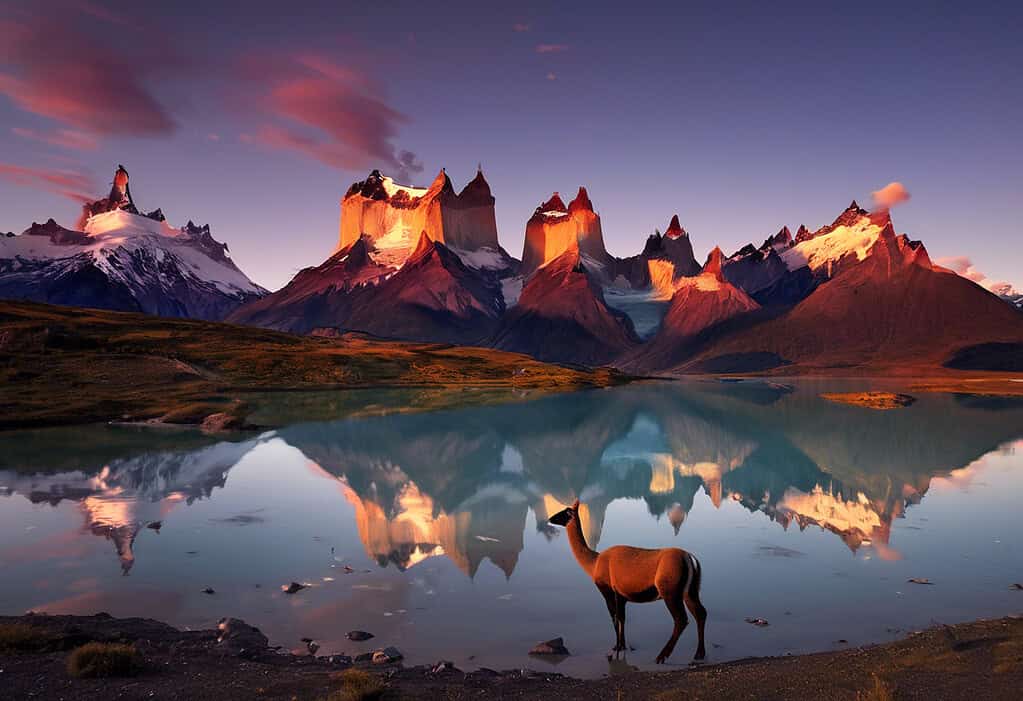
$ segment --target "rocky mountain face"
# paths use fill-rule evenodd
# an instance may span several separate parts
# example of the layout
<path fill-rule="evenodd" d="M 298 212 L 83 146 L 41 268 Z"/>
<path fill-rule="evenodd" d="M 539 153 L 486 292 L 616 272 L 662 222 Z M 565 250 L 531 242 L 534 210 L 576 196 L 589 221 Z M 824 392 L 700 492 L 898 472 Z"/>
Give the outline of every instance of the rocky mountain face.
<path fill-rule="evenodd" d="M 599 218 L 584 187 L 567 206 L 557 192 L 537 209 L 528 222 L 521 269 L 491 254 L 495 240 L 488 223 L 479 235 L 461 228 L 458 248 L 449 244 L 453 228 L 428 220 L 415 245 L 395 256 L 389 245 L 398 230 L 403 241 L 419 220 L 407 219 L 407 210 L 440 206 L 454 198 L 493 208 L 493 197 L 480 174 L 457 196 L 443 172 L 429 189 L 410 194 L 379 173 L 352 187 L 345 199 L 361 198 L 363 209 L 343 208 L 343 219 L 355 211 L 356 223 L 342 222 L 344 246 L 321 266 L 304 270 L 284 289 L 237 311 L 230 320 L 303 333 L 357 331 L 394 338 L 480 344 L 525 353 L 547 361 L 587 364 L 615 364 L 634 372 L 689 371 L 764 371 L 788 365 L 816 368 L 920 364 L 939 365 L 970 344 L 998 343 L 998 353 L 1023 338 L 1023 315 L 976 285 L 932 265 L 923 244 L 897 234 L 887 211 L 869 212 L 854 202 L 831 223 L 812 232 L 801 225 L 794 237 L 788 227 L 725 258 L 716 248 L 702 268 L 694 260 L 692 240 L 675 215 L 664 234 L 650 236 L 641 254 L 620 260 L 606 252 Z M 387 227 L 365 215 L 383 202 Z M 992 354 L 968 354 L 970 364 Z M 368 230 L 353 236 L 369 220 Z M 636 335 L 641 326 L 646 342 Z"/>
<path fill-rule="evenodd" d="M 393 339 L 476 344 L 488 338 L 504 310 L 504 303 L 498 278 L 468 267 L 454 251 L 422 233 L 416 247 L 398 270 L 377 261 L 370 237 L 366 236 L 334 254 L 320 266 L 303 270 L 284 288 L 233 313 L 227 321 L 299 333 L 337 333 L 355 331 Z"/>
<path fill-rule="evenodd" d="M 548 200 L 539 206 L 527 223 L 521 269 L 523 275 L 528 275 L 567 252 L 577 250 L 582 257 L 582 261 L 596 273 L 607 278 L 611 271 L 607 268 L 614 262 L 605 248 L 599 214 L 595 212 L 585 187 L 580 187 L 575 198 L 566 206 L 557 191 Z"/>
<path fill-rule="evenodd" d="M 344 324 L 345 329 L 364 332 L 387 338 L 471 344 L 478 344 L 488 339 L 496 327 L 505 309 L 500 285 L 491 277 L 483 275 L 466 265 L 458 255 L 445 245 L 423 234 L 411 256 L 398 272 L 362 289 L 366 297 L 358 300 Z"/>
<path fill-rule="evenodd" d="M 109 196 L 84 205 L 80 230 L 65 229 L 51 219 L 43 224 L 34 223 L 20 235 L 0 236 L 0 298 L 17 299 L 125 311 L 138 311 L 157 315 L 219 320 L 246 302 L 261 298 L 267 291 L 250 280 L 232 261 L 226 244 L 214 240 L 208 226 L 197 226 L 190 221 L 179 230 L 168 225 L 160 209 L 141 215 L 130 194 L 127 171 L 122 166 L 116 171 Z"/>
<path fill-rule="evenodd" d="M 694 255 L 691 241 L 687 232 L 682 228 L 677 214 L 672 217 L 667 229 L 663 235 L 657 232 L 648 237 L 641 254 L 618 260 L 617 271 L 633 289 L 642 289 L 650 286 L 656 296 L 670 298 L 674 284 L 679 278 L 698 274 L 701 268 Z"/>
<path fill-rule="evenodd" d="M 801 258 L 832 274 L 804 299 L 783 314 L 754 319 L 751 323 L 724 330 L 673 367 L 691 371 L 728 372 L 755 371 L 790 365 L 806 370 L 867 366 L 878 372 L 922 366 L 936 367 L 945 364 L 953 354 L 972 347 L 998 345 L 1003 351 L 1023 354 L 1023 320 L 1017 312 L 977 284 L 932 264 L 923 243 L 895 233 L 888 216 L 860 214 L 803 243 L 811 246 L 798 252 Z M 843 241 L 827 241 L 837 235 Z"/>
<path fill-rule="evenodd" d="M 582 261 L 582 255 L 577 249 L 570 249 L 539 269 L 528 279 L 516 304 L 506 313 L 492 342 L 494 348 L 525 353 L 542 360 L 593 365 L 606 364 L 638 345 L 639 340 L 628 317 L 607 305 L 600 285 L 586 269 Z"/>
<path fill-rule="evenodd" d="M 401 185 L 374 169 L 366 180 L 353 183 L 342 200 L 338 251 L 347 248 L 363 237 L 367 237 L 375 250 L 375 260 L 384 265 L 399 267 L 414 250 L 422 233 L 477 263 L 497 269 L 510 269 L 514 264 L 513 259 L 499 246 L 494 208 L 495 199 L 481 170 L 460 192 L 456 193 L 447 173 L 442 169 L 428 188 L 419 188 Z"/>
<path fill-rule="evenodd" d="M 698 341 L 701 335 L 730 320 L 758 310 L 760 306 L 747 294 L 727 280 L 723 273 L 723 256 L 719 247 L 710 253 L 701 273 L 697 276 L 682 278 L 677 284 L 659 331 L 654 337 L 620 364 L 640 371 L 647 368 L 663 369 L 686 357 L 691 345 Z"/>

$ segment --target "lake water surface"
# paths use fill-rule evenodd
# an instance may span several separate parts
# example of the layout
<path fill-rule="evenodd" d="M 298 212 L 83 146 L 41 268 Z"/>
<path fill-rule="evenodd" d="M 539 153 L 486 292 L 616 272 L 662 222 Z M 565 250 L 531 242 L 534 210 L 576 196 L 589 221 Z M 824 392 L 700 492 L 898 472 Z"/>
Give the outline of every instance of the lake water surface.
<path fill-rule="evenodd" d="M 564 531 L 547 525 L 547 517 L 579 497 L 585 536 L 597 550 L 616 544 L 690 549 L 703 563 L 709 661 L 830 649 L 894 639 L 926 626 L 1023 611 L 1023 593 L 1009 587 L 1023 580 L 1023 401 L 922 393 L 911 407 L 885 412 L 823 401 L 819 392 L 865 387 L 865 382 L 702 382 L 639 384 L 485 407 L 308 423 L 229 440 L 188 432 L 95 427 L 0 433 L 0 613 L 45 612 L 154 617 L 182 627 L 213 627 L 221 616 L 237 616 L 263 629 L 273 644 L 296 649 L 304 636 L 320 642 L 320 654 L 361 652 L 393 644 L 414 664 L 450 659 L 463 668 L 551 668 L 526 654 L 535 642 L 562 635 L 572 654 L 557 670 L 575 676 L 596 676 L 621 669 L 604 659 L 614 637 L 603 599 L 571 557 Z M 629 664 L 649 669 L 672 628 L 665 606 L 658 602 L 628 607 Z M 695 626 L 689 626 L 669 662 L 687 665 L 695 649 Z M 355 644 L 343 636 L 351 629 L 371 631 L 375 639 Z M 279 588 L 294 579 L 311 587 L 291 596 Z M 770 621 L 764 628 L 748 624 L 749 616 Z"/>

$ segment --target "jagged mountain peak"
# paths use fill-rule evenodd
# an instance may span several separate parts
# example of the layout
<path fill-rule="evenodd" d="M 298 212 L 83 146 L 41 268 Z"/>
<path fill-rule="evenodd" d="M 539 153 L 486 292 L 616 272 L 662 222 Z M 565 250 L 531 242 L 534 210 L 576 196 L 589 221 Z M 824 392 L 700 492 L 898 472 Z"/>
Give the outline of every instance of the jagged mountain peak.
<path fill-rule="evenodd" d="M 437 175 L 428 188 L 424 197 L 429 198 L 436 196 L 442 193 L 454 195 L 455 191 L 453 185 L 444 168 L 441 168 Z"/>
<path fill-rule="evenodd" d="M 474 203 L 485 204 L 492 204 L 496 201 L 492 194 L 489 184 L 480 168 L 473 179 L 458 193 L 458 198 L 464 204 Z"/>
<path fill-rule="evenodd" d="M 723 254 L 720 247 L 715 247 L 709 254 L 707 259 L 701 271 L 701 275 L 711 275 L 720 281 L 724 281 L 722 269 L 723 263 Z"/>
<path fill-rule="evenodd" d="M 836 219 L 831 225 L 831 229 L 840 226 L 847 226 L 855 222 L 862 217 L 870 215 L 868 211 L 860 207 L 855 198 L 850 204 Z"/>
<path fill-rule="evenodd" d="M 678 214 L 674 214 L 664 235 L 669 238 L 675 239 L 688 236 L 688 234 L 680 223 Z"/>
<path fill-rule="evenodd" d="M 141 212 L 137 207 L 131 194 L 128 173 L 123 164 L 119 164 L 112 180 L 111 189 L 107 196 L 94 201 L 83 203 L 81 215 L 77 223 L 77 229 L 84 229 L 89 219 L 94 216 L 108 212 L 121 210 L 134 214 L 138 214 L 160 222 L 165 221 L 165 217 L 160 207 L 148 213 Z"/>
<path fill-rule="evenodd" d="M 790 230 L 787 226 L 783 226 L 781 230 L 774 235 L 767 238 L 759 249 L 766 251 L 768 249 L 785 249 L 793 243 L 793 237 Z"/>
<path fill-rule="evenodd" d="M 410 264 L 420 259 L 431 252 L 435 249 L 435 242 L 430 238 L 424 229 L 420 234 L 415 248 L 409 256 L 406 264 Z"/>
<path fill-rule="evenodd" d="M 544 213 L 556 212 L 565 213 L 568 211 L 566 206 L 560 196 L 559 192 L 555 191 L 552 195 L 546 202 L 542 203 L 538 209 L 539 212 Z"/>
<path fill-rule="evenodd" d="M 441 169 L 427 188 L 401 185 L 375 169 L 366 180 L 352 184 L 342 201 L 337 251 L 347 247 L 364 235 L 369 235 L 379 253 L 377 262 L 397 268 L 401 266 L 415 247 L 422 232 L 426 231 L 429 237 L 459 251 L 498 250 L 497 227 L 494 209 L 495 199 L 481 169 L 457 194 L 445 169 Z"/>
<path fill-rule="evenodd" d="M 752 243 L 748 243 L 732 254 L 725 260 L 732 261 L 736 261 L 751 256 L 761 257 L 760 254 L 764 251 L 765 247 L 761 247 L 761 249 L 757 249 Z"/>
<path fill-rule="evenodd" d="M 586 188 L 580 185 L 577 195 L 569 204 L 567 210 L 570 214 L 579 211 L 586 211 L 593 212 L 594 210 L 592 203 L 588 196 Z"/>

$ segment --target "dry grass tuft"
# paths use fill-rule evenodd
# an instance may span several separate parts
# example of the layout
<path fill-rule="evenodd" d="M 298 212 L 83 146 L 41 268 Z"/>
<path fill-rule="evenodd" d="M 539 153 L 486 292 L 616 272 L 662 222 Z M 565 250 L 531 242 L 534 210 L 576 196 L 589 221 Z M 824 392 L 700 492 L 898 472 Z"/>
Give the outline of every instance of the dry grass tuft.
<path fill-rule="evenodd" d="M 40 651 L 48 647 L 52 640 L 49 634 L 39 628 L 23 623 L 11 623 L 7 624 L 0 624 L 0 653 L 11 654 Z"/>
<path fill-rule="evenodd" d="M 73 677 L 86 678 L 97 678 L 131 676 L 139 672 L 141 668 L 141 659 L 134 646 L 121 644 L 92 642 L 75 649 L 70 655 L 67 662 L 68 673 Z"/>
<path fill-rule="evenodd" d="M 341 688 L 324 697 L 321 701 L 374 701 L 381 698 L 384 692 L 385 688 L 376 675 L 358 669 L 350 669 L 340 673 Z"/>

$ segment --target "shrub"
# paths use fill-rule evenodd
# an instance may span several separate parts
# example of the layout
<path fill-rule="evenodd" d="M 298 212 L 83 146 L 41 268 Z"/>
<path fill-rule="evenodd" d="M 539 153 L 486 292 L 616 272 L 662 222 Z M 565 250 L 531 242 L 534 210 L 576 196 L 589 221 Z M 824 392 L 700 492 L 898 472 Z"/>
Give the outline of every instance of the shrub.
<path fill-rule="evenodd" d="M 139 655 L 132 645 L 92 642 L 75 649 L 68 658 L 67 669 L 70 675 L 76 677 L 105 677 L 130 676 L 138 672 L 141 667 L 141 661 Z"/>

